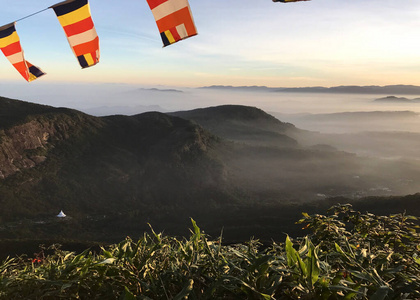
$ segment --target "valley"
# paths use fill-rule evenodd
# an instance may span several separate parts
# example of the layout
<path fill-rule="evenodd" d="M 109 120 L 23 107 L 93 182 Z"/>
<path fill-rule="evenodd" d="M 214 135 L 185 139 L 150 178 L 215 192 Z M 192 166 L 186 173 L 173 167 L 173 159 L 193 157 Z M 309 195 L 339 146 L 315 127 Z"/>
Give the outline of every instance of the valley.
<path fill-rule="evenodd" d="M 388 159 L 357 154 L 349 150 L 351 143 L 345 144 L 346 136 L 330 136 L 298 128 L 291 123 L 284 122 L 258 108 L 240 105 L 225 105 L 167 113 L 151 112 L 130 116 L 119 115 L 96 117 L 74 110 L 41 105 L 1 97 L 0 106 L 3 115 L 0 133 L 0 239 L 10 244 L 22 242 L 35 245 L 43 241 L 54 241 L 70 245 L 116 242 L 128 235 L 135 237 L 150 229 L 148 223 L 156 230 L 175 235 L 185 235 L 192 216 L 209 235 L 218 236 L 223 229 L 226 242 L 244 241 L 251 236 L 265 240 L 282 237 L 284 233 L 299 234 L 299 228 L 293 225 L 303 211 L 323 211 L 335 202 L 350 203 L 371 210 L 383 208 L 381 200 L 400 211 L 410 209 L 409 214 L 417 213 L 420 172 L 419 161 L 412 157 Z M 62 209 L 69 217 L 61 221 L 54 216 Z"/>

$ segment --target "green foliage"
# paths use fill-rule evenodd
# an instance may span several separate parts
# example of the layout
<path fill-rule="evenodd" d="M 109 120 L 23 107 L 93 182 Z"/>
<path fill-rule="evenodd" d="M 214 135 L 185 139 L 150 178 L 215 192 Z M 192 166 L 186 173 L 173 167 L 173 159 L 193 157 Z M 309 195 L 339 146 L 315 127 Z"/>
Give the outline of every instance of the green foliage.
<path fill-rule="evenodd" d="M 332 270 L 336 270 L 336 275 L 344 274 L 349 286 L 365 295 L 371 295 L 369 299 L 411 299 L 420 297 L 420 269 L 417 263 L 420 249 L 420 236 L 418 232 L 418 217 L 409 216 L 404 213 L 387 216 L 380 216 L 369 213 L 363 213 L 353 210 L 350 204 L 345 205 L 337 205 L 330 208 L 328 216 L 303 214 L 303 218 L 298 222 L 305 224 L 304 228 L 310 229 L 314 232 L 310 235 L 311 240 L 318 245 L 322 251 L 320 258 L 328 262 Z"/>
<path fill-rule="evenodd" d="M 288 235 L 284 243 L 273 243 L 267 248 L 254 239 L 244 244 L 222 245 L 222 238 L 211 241 L 192 219 L 191 237 L 181 239 L 157 233 L 152 229 L 150 234 L 146 233 L 137 241 L 128 238 L 117 244 L 102 248 L 98 253 L 88 250 L 78 254 L 61 250 L 57 245 L 52 245 L 53 255 L 45 255 L 42 250 L 33 260 L 25 257 L 9 258 L 0 264 L 0 299 L 225 299 L 416 299 L 420 297 L 420 258 L 419 236 L 415 222 L 417 218 L 403 214 L 387 216 L 381 216 L 355 211 L 348 204 L 332 207 L 328 216 L 303 214 L 303 218 L 298 222 L 313 230 L 312 234 L 294 241 Z"/>

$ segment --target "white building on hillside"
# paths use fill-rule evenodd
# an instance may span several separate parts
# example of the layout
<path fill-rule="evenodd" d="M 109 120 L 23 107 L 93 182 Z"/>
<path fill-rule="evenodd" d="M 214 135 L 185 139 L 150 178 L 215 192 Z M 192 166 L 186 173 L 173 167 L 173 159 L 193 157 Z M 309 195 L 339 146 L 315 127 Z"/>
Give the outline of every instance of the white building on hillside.
<path fill-rule="evenodd" d="M 65 215 L 64 212 L 61 210 L 59 214 L 58 213 L 57 217 L 62 218 L 66 217 L 66 213 Z"/>

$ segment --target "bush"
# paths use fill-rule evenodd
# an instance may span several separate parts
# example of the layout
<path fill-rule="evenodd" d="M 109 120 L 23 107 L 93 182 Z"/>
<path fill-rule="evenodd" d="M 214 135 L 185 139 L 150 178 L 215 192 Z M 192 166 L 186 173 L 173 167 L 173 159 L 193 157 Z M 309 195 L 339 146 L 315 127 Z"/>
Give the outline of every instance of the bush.
<path fill-rule="evenodd" d="M 307 236 L 293 241 L 287 236 L 284 243 L 274 243 L 264 247 L 255 239 L 243 244 L 222 245 L 222 236 L 217 240 L 210 240 L 193 221 L 190 237 L 181 239 L 156 233 L 152 230 L 136 242 L 128 238 L 118 244 L 103 248 L 97 253 L 87 250 L 80 254 L 64 251 L 53 244 L 54 255 L 44 255 L 42 250 L 37 257 L 30 259 L 24 257 L 10 258 L 0 264 L 0 299 L 199 299 L 414 299 L 420 297 L 420 279 L 419 236 L 416 223 L 417 218 L 403 214 L 382 216 L 354 211 L 350 205 L 339 205 L 331 208 L 328 215 L 309 215 L 305 213 L 299 223 L 313 232 Z"/>

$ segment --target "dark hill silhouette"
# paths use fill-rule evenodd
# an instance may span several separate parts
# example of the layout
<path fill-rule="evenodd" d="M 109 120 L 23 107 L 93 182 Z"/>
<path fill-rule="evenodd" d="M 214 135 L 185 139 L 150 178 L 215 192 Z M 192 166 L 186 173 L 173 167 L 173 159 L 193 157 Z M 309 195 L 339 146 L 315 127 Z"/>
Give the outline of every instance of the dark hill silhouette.
<path fill-rule="evenodd" d="M 34 114 L 43 114 L 54 111 L 55 111 L 56 113 L 57 109 L 49 106 L 43 105 L 34 104 L 29 102 L 22 101 L 9 99 L 8 98 L 0 97 L 0 128 L 6 128 L 23 121 L 27 116 Z"/>
<path fill-rule="evenodd" d="M 420 100 L 419 98 L 410 99 L 405 97 L 387 96 L 385 97 L 380 98 L 373 100 L 376 102 L 384 102 L 389 103 L 387 102 L 396 103 L 418 103 Z"/>
<path fill-rule="evenodd" d="M 59 109 L 20 102 L 8 99 L 0 99 L 1 105 L 11 111 L 10 120 L 6 126 L 0 127 L 0 179 L 0 199 L 2 207 L 0 215 L 3 219 L 12 219 L 22 216 L 28 217 L 41 214 L 52 214 L 61 209 L 77 214 L 90 212 L 107 213 L 116 209 L 123 210 L 138 209 L 151 204 L 167 203 L 177 206 L 187 206 L 207 193 L 205 189 L 223 190 L 223 168 L 211 156 L 212 148 L 218 143 L 215 137 L 190 121 L 160 113 L 148 113 L 132 117 L 122 116 L 114 116 L 98 118 L 68 109 Z M 18 111 L 18 115 L 13 115 L 13 110 Z"/>
<path fill-rule="evenodd" d="M 293 124 L 282 122 L 258 108 L 238 105 L 223 105 L 221 106 L 170 113 L 172 115 L 195 121 L 216 135 L 230 140 L 255 145 L 267 145 L 283 147 L 293 147 L 297 146 L 297 142 L 288 135 L 298 131 Z"/>

